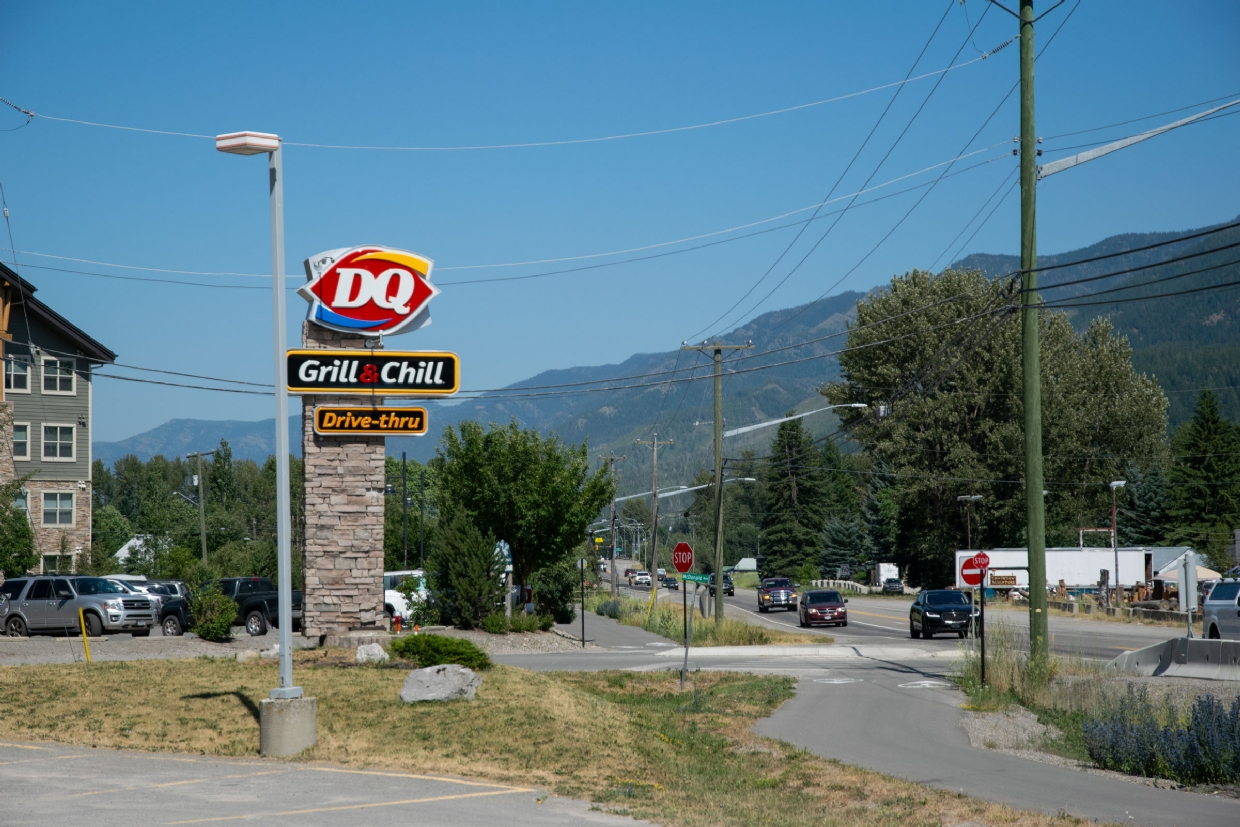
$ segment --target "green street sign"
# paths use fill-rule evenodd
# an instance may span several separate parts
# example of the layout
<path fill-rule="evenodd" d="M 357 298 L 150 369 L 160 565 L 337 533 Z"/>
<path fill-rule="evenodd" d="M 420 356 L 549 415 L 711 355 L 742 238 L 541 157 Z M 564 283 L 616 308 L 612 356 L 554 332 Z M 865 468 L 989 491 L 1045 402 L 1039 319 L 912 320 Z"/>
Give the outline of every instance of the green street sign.
<path fill-rule="evenodd" d="M 705 584 L 709 583 L 709 575 L 705 574 L 691 573 L 686 573 L 682 575 L 682 579 L 687 582 L 692 582 Z"/>

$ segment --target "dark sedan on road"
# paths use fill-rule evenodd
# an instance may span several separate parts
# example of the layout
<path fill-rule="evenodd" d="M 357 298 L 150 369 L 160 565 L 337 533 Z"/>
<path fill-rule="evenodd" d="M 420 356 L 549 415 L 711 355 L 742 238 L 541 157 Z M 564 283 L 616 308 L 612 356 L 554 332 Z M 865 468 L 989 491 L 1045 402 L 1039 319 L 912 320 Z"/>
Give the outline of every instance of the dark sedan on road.
<path fill-rule="evenodd" d="M 920 592 L 910 609 L 910 636 L 915 639 L 922 637 L 929 639 L 936 633 L 955 633 L 961 638 L 965 637 L 969 629 L 970 617 L 975 613 L 969 596 L 963 592 L 947 590 L 929 590 Z"/>
<path fill-rule="evenodd" d="M 679 590 L 679 582 L 674 578 L 669 576 L 665 576 L 661 583 L 667 590 Z"/>
<path fill-rule="evenodd" d="M 799 609 L 799 626 L 804 627 L 820 624 L 844 626 L 848 625 L 847 609 L 845 605 L 848 601 L 835 590 L 810 590 L 803 595 Z"/>

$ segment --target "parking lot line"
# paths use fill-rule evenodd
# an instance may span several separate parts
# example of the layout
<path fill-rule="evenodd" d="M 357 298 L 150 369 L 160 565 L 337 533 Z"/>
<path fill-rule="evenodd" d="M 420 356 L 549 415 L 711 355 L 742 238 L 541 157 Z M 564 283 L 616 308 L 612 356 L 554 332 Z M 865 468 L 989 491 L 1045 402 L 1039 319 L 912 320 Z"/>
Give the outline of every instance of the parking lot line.
<path fill-rule="evenodd" d="M 65 796 L 68 798 L 73 798 L 133 791 L 139 790 L 163 788 L 205 783 L 210 779 L 201 778 L 148 785 L 142 785 L 119 788 L 81 792 Z"/>
<path fill-rule="evenodd" d="M 56 756 L 44 758 L 25 759 L 10 761 L 0 762 L 0 765 L 9 765 L 30 763 L 81 758 L 86 757 L 85 753 L 81 754 Z"/>
<path fill-rule="evenodd" d="M 374 802 L 284 811 L 262 814 L 258 813 L 168 822 L 167 825 L 183 825 L 278 816 L 306 815 L 306 814 L 355 810 L 377 807 L 386 807 L 475 798 L 509 794 L 534 792 L 534 788 L 507 788 L 482 792 L 465 793 L 381 802 Z"/>
<path fill-rule="evenodd" d="M 350 774 L 438 781 L 468 786 L 476 786 L 498 788 L 517 789 L 503 784 L 472 781 L 447 777 L 416 774 L 392 772 L 360 770 L 334 767 L 308 766 L 301 769 L 323 772 Z"/>

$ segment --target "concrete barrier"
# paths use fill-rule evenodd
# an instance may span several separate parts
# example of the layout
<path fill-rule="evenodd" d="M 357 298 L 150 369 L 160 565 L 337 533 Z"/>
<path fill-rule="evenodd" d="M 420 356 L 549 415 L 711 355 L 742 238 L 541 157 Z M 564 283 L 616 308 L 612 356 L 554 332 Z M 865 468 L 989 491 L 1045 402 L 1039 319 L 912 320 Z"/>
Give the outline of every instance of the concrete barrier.
<path fill-rule="evenodd" d="M 1240 641 L 1178 638 L 1122 654 L 1109 664 L 1109 668 L 1121 674 L 1151 676 L 1183 677 L 1216 680 L 1240 680 Z"/>
<path fill-rule="evenodd" d="M 1122 607 L 1105 607 L 1091 601 L 1065 601 L 1051 600 L 1047 602 L 1049 608 L 1060 610 L 1067 613 L 1085 615 L 1104 615 L 1112 617 L 1123 617 L 1138 620 L 1144 619 L 1149 620 L 1172 621 L 1187 624 L 1187 617 L 1186 613 L 1176 611 Z"/>

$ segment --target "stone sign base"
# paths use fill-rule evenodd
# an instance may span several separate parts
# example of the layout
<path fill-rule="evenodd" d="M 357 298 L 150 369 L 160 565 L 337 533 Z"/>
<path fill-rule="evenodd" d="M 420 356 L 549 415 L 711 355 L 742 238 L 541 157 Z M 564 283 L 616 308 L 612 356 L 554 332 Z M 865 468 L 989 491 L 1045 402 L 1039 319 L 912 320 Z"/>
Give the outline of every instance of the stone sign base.
<path fill-rule="evenodd" d="M 314 433 L 313 412 L 315 405 L 368 402 L 383 404 L 383 397 L 303 396 L 303 461 L 305 541 L 304 562 L 303 635 L 323 639 L 328 635 L 342 635 L 354 630 L 382 630 L 383 617 L 385 442 L 382 436 L 327 436 Z M 366 349 L 363 337 L 333 332 L 306 321 L 303 325 L 303 347 L 325 349 L 349 348 Z"/>

